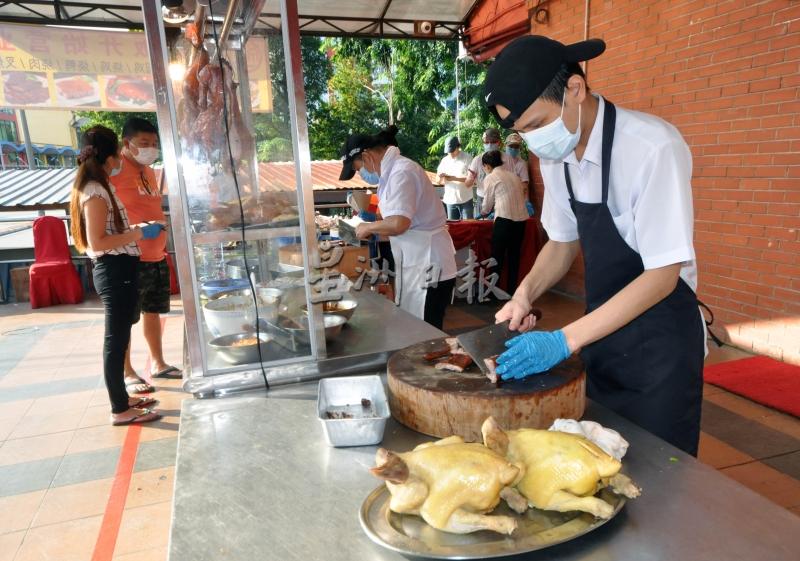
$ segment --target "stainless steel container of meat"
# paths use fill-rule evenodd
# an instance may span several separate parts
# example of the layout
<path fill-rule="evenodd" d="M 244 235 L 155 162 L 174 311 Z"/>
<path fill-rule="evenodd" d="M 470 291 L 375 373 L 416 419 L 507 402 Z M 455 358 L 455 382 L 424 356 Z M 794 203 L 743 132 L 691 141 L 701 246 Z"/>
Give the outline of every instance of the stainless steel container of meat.
<path fill-rule="evenodd" d="M 322 424 L 327 442 L 333 447 L 364 446 L 377 444 L 382 441 L 386 423 L 390 415 L 387 397 L 380 377 L 376 375 L 326 378 L 319 381 L 317 406 L 318 416 Z"/>

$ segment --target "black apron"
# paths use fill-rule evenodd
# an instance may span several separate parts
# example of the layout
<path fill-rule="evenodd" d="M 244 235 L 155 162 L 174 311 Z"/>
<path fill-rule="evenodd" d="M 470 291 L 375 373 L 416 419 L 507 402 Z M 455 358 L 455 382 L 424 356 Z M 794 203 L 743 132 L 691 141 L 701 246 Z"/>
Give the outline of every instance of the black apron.
<path fill-rule="evenodd" d="M 587 369 L 587 393 L 589 397 L 690 454 L 697 455 L 702 397 L 702 372 L 704 357 L 704 335 L 696 295 L 683 279 L 679 279 L 676 287 L 672 293 L 626 325 L 607 336 L 585 347 L 580 353 Z M 614 105 L 606 101 L 603 128 L 602 159 L 602 198 L 600 203 L 583 203 L 575 199 L 566 161 L 564 169 L 571 207 L 576 217 L 585 266 L 585 285 L 588 313 L 598 308 L 642 273 L 644 268 L 641 256 L 628 245 L 618 232 L 607 204 L 608 199 L 610 166 L 616 114 Z"/>

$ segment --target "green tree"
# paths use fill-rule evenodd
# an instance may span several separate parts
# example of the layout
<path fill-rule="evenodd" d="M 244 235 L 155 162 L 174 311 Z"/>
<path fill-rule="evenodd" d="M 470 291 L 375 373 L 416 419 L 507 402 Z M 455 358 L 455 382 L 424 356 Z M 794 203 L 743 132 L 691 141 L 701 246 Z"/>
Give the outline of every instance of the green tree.
<path fill-rule="evenodd" d="M 455 74 L 457 44 L 453 41 L 416 41 L 345 38 L 323 40 L 323 48 L 333 52 L 334 75 L 329 82 L 329 114 L 319 122 L 311 139 L 331 157 L 336 157 L 330 147 L 340 147 L 347 133 L 354 131 L 372 133 L 394 122 L 399 128 L 398 142 L 404 154 L 420 163 L 427 169 L 435 169 L 443 154 L 444 139 L 459 130 L 464 149 L 476 154 L 482 149 L 481 134 L 487 126 L 495 126 L 494 120 L 485 108 L 481 96 L 481 87 L 486 67 L 465 61 L 459 62 L 459 83 L 457 92 Z M 460 109 L 459 128 L 456 124 L 456 94 Z"/>
<path fill-rule="evenodd" d="M 86 118 L 91 121 L 81 129 L 81 133 L 92 126 L 101 125 L 108 127 L 121 137 L 124 124 L 127 119 L 135 117 L 146 119 L 156 125 L 157 123 L 156 114 L 153 112 L 125 112 L 103 111 L 75 111 L 76 118 Z"/>
<path fill-rule="evenodd" d="M 252 117 L 259 161 L 288 161 L 293 159 L 284 52 L 280 36 L 271 36 L 268 39 L 271 81 L 273 96 L 273 111 L 269 113 L 257 113 Z M 301 46 L 307 114 L 310 129 L 326 110 L 323 98 L 327 94 L 328 81 L 332 74 L 331 65 L 326 54 L 322 49 L 322 39 L 317 37 L 301 37 Z M 312 134 L 312 160 L 317 157 L 314 151 L 314 143 Z"/>

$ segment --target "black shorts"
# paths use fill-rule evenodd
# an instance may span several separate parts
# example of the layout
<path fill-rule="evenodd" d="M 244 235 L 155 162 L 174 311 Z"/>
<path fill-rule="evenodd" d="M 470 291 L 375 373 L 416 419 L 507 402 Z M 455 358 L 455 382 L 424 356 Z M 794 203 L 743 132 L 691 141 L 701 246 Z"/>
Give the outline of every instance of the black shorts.
<path fill-rule="evenodd" d="M 141 312 L 146 313 L 153 313 L 164 314 L 170 312 L 170 272 L 166 259 L 158 262 L 140 262 L 139 267 L 139 304 Z"/>

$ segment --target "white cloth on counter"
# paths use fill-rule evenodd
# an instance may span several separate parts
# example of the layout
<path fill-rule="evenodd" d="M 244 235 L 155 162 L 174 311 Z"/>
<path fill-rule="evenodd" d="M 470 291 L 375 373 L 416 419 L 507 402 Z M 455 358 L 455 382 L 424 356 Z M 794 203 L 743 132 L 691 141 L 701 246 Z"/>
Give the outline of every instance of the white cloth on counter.
<path fill-rule="evenodd" d="M 571 419 L 556 419 L 548 430 L 580 435 L 588 439 L 617 460 L 621 460 L 626 454 L 629 444 L 617 431 L 604 427 L 598 423 L 591 421 L 578 421 Z"/>

